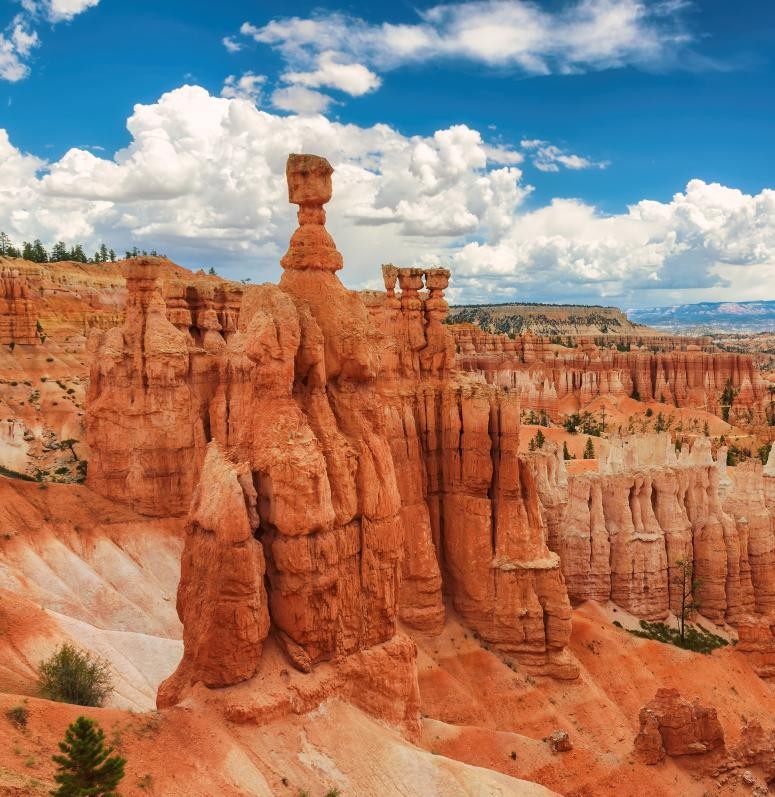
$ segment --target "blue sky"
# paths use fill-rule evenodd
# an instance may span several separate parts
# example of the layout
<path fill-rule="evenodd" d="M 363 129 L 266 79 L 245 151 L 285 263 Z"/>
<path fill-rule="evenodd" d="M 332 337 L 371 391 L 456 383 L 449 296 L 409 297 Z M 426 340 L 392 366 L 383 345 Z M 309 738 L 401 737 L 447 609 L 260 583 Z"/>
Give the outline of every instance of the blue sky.
<path fill-rule="evenodd" d="M 705 299 L 773 298 L 767 287 L 775 273 L 775 159 L 771 146 L 775 138 L 775 4 L 761 2 L 584 0 L 369 4 L 312 3 L 280 3 L 83 0 L 1 0 L 0 25 L 8 21 L 0 45 L 0 126 L 9 137 L 4 156 L 0 146 L 0 225 L 15 237 L 82 238 L 88 247 L 104 237 L 118 248 L 155 245 L 186 265 L 213 264 L 230 277 L 275 278 L 291 215 L 283 200 L 277 148 L 286 140 L 324 148 L 333 161 L 349 206 L 331 205 L 332 226 L 349 265 L 342 278 L 351 285 L 368 285 L 382 260 L 447 262 L 455 269 L 460 300 L 602 300 L 631 305 Z M 235 188 L 226 214 L 205 186 L 223 179 Z M 143 191 L 155 156 L 169 186 Z M 154 151 L 155 125 L 171 141 L 173 155 Z M 228 120 L 225 103 L 242 107 L 239 124 Z M 126 129 L 137 104 L 146 107 L 132 133 Z M 185 145 L 213 172 L 186 162 Z M 390 140 L 374 132 L 376 124 L 390 126 Z M 201 87 L 201 94 L 183 93 L 185 85 Z M 218 117 L 217 131 L 200 135 Z M 240 202 L 260 207 L 246 214 Z"/>

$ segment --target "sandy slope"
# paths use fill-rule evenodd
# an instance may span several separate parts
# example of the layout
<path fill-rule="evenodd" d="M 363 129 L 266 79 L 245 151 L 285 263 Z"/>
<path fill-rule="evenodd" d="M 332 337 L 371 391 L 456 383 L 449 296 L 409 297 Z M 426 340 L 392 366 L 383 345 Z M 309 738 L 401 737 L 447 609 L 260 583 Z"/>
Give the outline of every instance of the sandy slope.
<path fill-rule="evenodd" d="M 347 797 L 549 797 L 554 793 L 542 787 L 435 755 L 407 743 L 400 735 L 344 702 L 330 699 L 310 714 L 287 718 L 263 727 L 232 725 L 198 707 L 196 711 L 186 706 L 159 713 L 132 714 L 114 709 L 86 709 L 86 714 L 97 719 L 116 748 L 128 759 L 127 774 L 120 792 L 126 797 L 154 794 L 158 797 L 296 797 L 302 789 L 317 797 L 336 786 Z M 66 726 L 84 710 L 31 698 L 24 702 L 30 713 L 27 729 L 19 729 L 0 717 L 0 795 L 46 795 L 53 769 L 48 759 Z M 21 702 L 16 696 L 0 694 L 0 715 Z"/>
<path fill-rule="evenodd" d="M 464 761 L 542 783 L 565 795 L 644 797 L 723 795 L 738 794 L 734 786 L 720 788 L 708 773 L 718 763 L 702 756 L 670 760 L 656 767 L 647 767 L 632 757 L 632 743 L 638 728 L 638 713 L 660 686 L 674 686 L 685 696 L 716 707 L 730 746 L 738 740 L 743 717 L 760 720 L 765 729 L 772 729 L 775 712 L 775 689 L 754 674 L 745 657 L 730 648 L 706 656 L 634 637 L 611 624 L 606 607 L 587 602 L 575 611 L 571 649 L 581 666 L 581 676 L 576 682 L 559 682 L 542 678 L 534 679 L 508 666 L 508 659 L 482 649 L 461 626 L 451 620 L 440 639 L 419 638 L 424 725 L 423 744 L 428 749 Z M 554 756 L 542 739 L 558 728 L 569 733 L 575 749 Z"/>
<path fill-rule="evenodd" d="M 51 485 L 43 490 L 37 485 L 0 477 L 0 620 L 5 631 L 0 637 L 0 687 L 30 693 L 34 690 L 35 665 L 65 639 L 99 653 L 112 663 L 116 688 L 111 704 L 141 710 L 154 708 L 157 685 L 174 669 L 182 652 L 181 627 L 174 608 L 182 543 L 180 521 L 149 521 L 107 501 L 78 485 Z"/>

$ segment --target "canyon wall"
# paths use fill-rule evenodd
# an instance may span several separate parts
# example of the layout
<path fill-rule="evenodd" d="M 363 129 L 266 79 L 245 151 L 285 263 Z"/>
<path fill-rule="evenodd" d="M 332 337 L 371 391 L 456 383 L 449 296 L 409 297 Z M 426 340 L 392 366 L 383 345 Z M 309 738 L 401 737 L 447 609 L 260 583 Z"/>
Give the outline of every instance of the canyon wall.
<path fill-rule="evenodd" d="M 514 339 L 484 332 L 471 325 L 453 325 L 457 364 L 462 370 L 475 373 L 486 382 L 519 390 L 525 409 L 544 410 L 553 419 L 560 418 L 559 404 L 564 412 L 573 412 L 600 396 L 634 396 L 643 401 L 656 400 L 677 406 L 703 409 L 721 416 L 724 388 L 731 387 L 733 395 L 729 411 L 729 420 L 763 421 L 765 409 L 771 401 L 767 383 L 756 368 L 750 355 L 716 351 L 703 351 L 696 343 L 687 343 L 685 338 L 675 338 L 670 351 L 655 351 L 644 346 L 627 351 L 598 347 L 591 338 L 578 337 L 574 349 L 528 333 Z"/>
<path fill-rule="evenodd" d="M 28 281 L 17 269 L 0 265 L 0 345 L 17 344 L 34 345 L 40 343 L 37 328 L 37 305 Z"/>
<path fill-rule="evenodd" d="M 636 615 L 650 620 L 663 619 L 680 608 L 679 560 L 693 562 L 695 578 L 701 582 L 696 596 L 702 614 L 715 622 L 748 623 L 752 614 L 766 615 L 775 609 L 775 530 L 773 523 L 775 480 L 760 463 L 750 461 L 727 470 L 725 448 L 720 449 L 717 460 L 712 459 L 709 439 L 701 437 L 677 456 L 668 433 L 612 442 L 608 458 L 600 461 L 598 472 L 566 474 L 563 460 L 544 454 L 529 455 L 547 520 L 549 547 L 559 554 L 571 601 L 612 601 Z"/>
<path fill-rule="evenodd" d="M 107 330 L 124 323 L 128 295 L 125 274 L 125 261 L 100 263 L 57 262 L 53 263 L 33 263 L 25 260 L 0 257 L 0 341 L 10 342 L 12 331 L 16 330 L 16 343 L 39 343 L 39 333 L 57 340 L 72 339 L 87 336 L 91 330 Z M 234 332 L 243 287 L 240 283 L 230 282 L 200 271 L 195 274 L 163 258 L 147 258 L 159 264 L 158 287 L 164 299 L 168 318 L 173 324 L 196 337 L 202 328 L 200 322 L 207 311 L 214 310 L 225 333 Z"/>

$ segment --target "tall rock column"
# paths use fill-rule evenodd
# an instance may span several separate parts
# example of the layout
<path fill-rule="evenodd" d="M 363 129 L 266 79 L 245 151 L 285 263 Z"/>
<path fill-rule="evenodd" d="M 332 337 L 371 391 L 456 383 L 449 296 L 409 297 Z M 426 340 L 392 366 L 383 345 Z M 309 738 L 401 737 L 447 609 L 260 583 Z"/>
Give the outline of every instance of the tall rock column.
<path fill-rule="evenodd" d="M 236 465 L 228 461 L 217 443 L 211 442 L 208 448 L 200 480 L 193 497 L 187 530 L 176 607 L 184 628 L 184 656 L 175 673 L 161 685 L 157 702 L 160 708 L 176 703 L 185 687 L 201 681 L 208 687 L 228 686 L 252 677 L 259 668 L 263 645 L 269 629 L 269 616 L 264 582 L 265 564 L 262 545 L 252 536 L 259 520 L 256 508 L 256 494 L 247 462 Z"/>
<path fill-rule="evenodd" d="M 451 337 L 442 322 L 449 308 L 442 294 L 448 283 L 450 273 L 445 269 L 398 269 L 388 264 L 382 269 L 387 293 L 373 305 L 375 322 L 381 330 L 381 363 L 377 385 L 380 393 L 401 502 L 401 515 L 404 537 L 400 594 L 400 618 L 408 626 L 428 634 L 441 633 L 445 616 L 442 598 L 442 584 L 437 545 L 434 539 L 424 455 L 421 422 L 426 403 L 438 395 L 441 383 L 454 363 L 454 351 Z M 418 294 L 423 278 L 432 293 L 425 303 L 425 326 L 421 315 L 416 314 L 423 306 Z M 403 290 L 400 300 L 395 295 L 395 283 L 400 279 Z"/>
<path fill-rule="evenodd" d="M 564 653 L 571 633 L 571 609 L 558 555 L 546 546 L 547 530 L 538 499 L 538 490 L 529 466 L 517 455 L 519 431 L 519 404 L 516 395 L 481 384 L 465 383 L 443 390 L 437 429 L 428 429 L 427 440 L 441 449 L 428 457 L 428 468 L 440 467 L 437 477 L 442 496 L 439 534 L 443 551 L 446 586 L 454 605 L 463 618 L 482 638 L 515 655 L 520 663 L 540 673 L 562 678 L 576 678 L 579 667 Z"/>
<path fill-rule="evenodd" d="M 167 320 L 166 307 L 158 286 L 159 260 L 152 258 L 138 258 L 127 261 L 124 269 L 128 293 L 124 326 L 93 334 L 89 342 L 92 358 L 89 389 L 87 395 L 86 434 L 91 453 L 87 482 L 96 492 L 121 503 L 126 503 L 139 513 L 154 516 L 186 514 L 204 457 L 209 422 L 197 391 L 208 381 L 203 377 L 196 386 L 190 376 L 192 362 L 187 335 Z"/>
<path fill-rule="evenodd" d="M 378 343 L 365 305 L 357 293 L 347 290 L 334 273 L 342 267 L 342 259 L 325 227 L 324 205 L 331 198 L 331 165 L 323 158 L 310 155 L 290 155 L 287 166 L 289 201 L 299 205 L 299 225 L 281 262 L 284 272 L 279 286 L 297 306 L 301 335 L 293 394 L 321 451 L 324 467 L 322 478 L 329 493 L 331 512 L 319 517 L 311 512 L 307 521 L 293 529 L 284 528 L 282 523 L 268 523 L 264 537 L 268 552 L 273 620 L 293 642 L 305 648 L 306 635 L 328 633 L 326 645 L 321 641 L 305 651 L 313 661 L 362 648 L 392 637 L 397 619 L 403 532 L 400 516 L 401 502 L 381 402 L 376 387 Z M 309 629 L 298 627 L 298 601 L 309 592 L 306 604 L 315 607 L 315 594 L 331 594 L 334 603 L 324 602 L 322 614 L 307 613 Z M 306 585 L 301 577 L 308 568 L 312 572 Z M 304 480 L 304 472 L 295 472 L 294 479 Z"/>

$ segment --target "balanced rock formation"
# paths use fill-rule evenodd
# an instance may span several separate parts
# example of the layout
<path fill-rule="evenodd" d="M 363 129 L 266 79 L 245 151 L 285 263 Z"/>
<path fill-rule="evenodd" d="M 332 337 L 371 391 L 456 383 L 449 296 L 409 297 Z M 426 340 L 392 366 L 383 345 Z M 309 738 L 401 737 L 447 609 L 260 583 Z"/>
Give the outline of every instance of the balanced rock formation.
<path fill-rule="evenodd" d="M 634 746 L 636 755 L 647 764 L 657 764 L 667 756 L 677 756 L 702 754 L 723 749 L 725 744 L 724 733 L 714 708 L 701 706 L 697 701 L 690 702 L 680 696 L 678 690 L 663 688 L 658 690 L 653 700 L 640 710 L 640 729 L 635 739 Z"/>
<path fill-rule="evenodd" d="M 15 344 L 32 345 L 40 343 L 37 327 L 38 316 L 37 311 L 37 304 L 34 298 L 27 279 L 16 268 L 9 268 L 2 266 L 0 270 L 0 345 Z"/>

